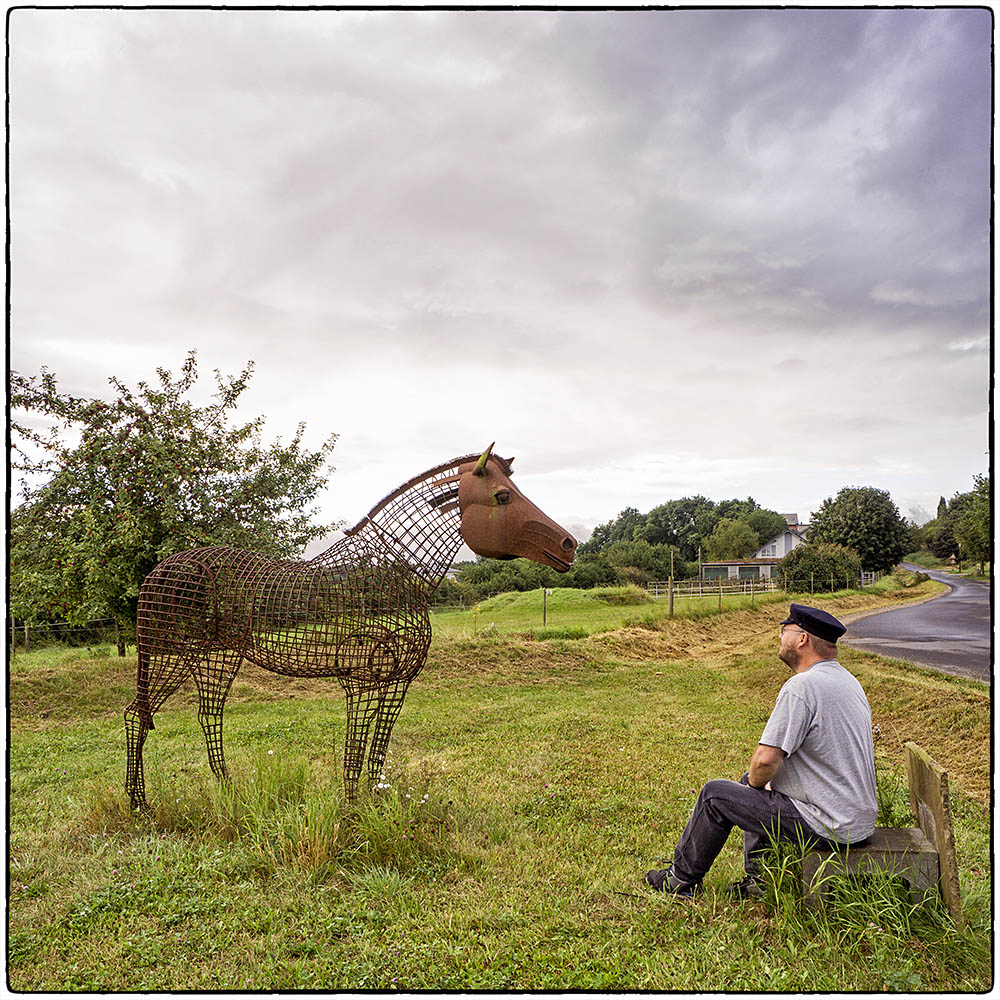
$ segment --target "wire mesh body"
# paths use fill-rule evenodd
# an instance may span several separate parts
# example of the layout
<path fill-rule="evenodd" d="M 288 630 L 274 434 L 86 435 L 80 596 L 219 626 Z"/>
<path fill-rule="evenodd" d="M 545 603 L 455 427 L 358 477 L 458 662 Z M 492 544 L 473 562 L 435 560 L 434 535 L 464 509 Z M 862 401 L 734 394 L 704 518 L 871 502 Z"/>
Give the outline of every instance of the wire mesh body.
<path fill-rule="evenodd" d="M 218 778 L 227 775 L 222 743 L 222 713 L 227 694 L 244 659 L 275 673 L 298 677 L 337 677 L 345 690 L 348 718 L 344 760 L 345 792 L 354 799 L 366 755 L 370 782 L 381 772 L 391 732 L 409 685 L 426 661 L 431 635 L 428 605 L 431 592 L 439 585 L 463 541 L 463 508 L 511 502 L 510 463 L 487 452 L 482 456 L 470 455 L 428 470 L 387 496 L 327 551 L 309 561 L 276 560 L 231 547 L 207 547 L 180 552 L 164 560 L 148 575 L 140 591 L 137 625 L 138 663 L 136 697 L 125 711 L 127 753 L 126 788 L 134 807 L 146 803 L 141 752 L 156 710 L 190 677 L 198 693 L 198 717 L 207 743 L 210 766 Z M 520 495 L 520 516 L 488 516 L 465 539 L 475 551 L 500 550 L 532 556 L 540 536 L 548 548 L 562 547 L 562 569 L 577 543 Z M 458 494 L 470 476 L 474 480 L 462 505 Z"/>

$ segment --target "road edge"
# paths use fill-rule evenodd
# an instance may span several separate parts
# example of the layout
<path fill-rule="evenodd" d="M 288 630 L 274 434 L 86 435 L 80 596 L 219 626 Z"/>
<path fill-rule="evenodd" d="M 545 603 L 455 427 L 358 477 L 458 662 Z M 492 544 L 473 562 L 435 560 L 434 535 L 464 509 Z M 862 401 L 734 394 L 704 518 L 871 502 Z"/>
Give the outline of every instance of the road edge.
<path fill-rule="evenodd" d="M 940 583 L 947 588 L 945 591 L 914 600 L 898 602 L 891 604 L 842 615 L 840 619 L 843 624 L 848 625 L 864 618 L 905 607 L 912 607 L 935 600 L 940 599 L 954 592 L 955 588 L 944 581 L 933 581 Z"/>

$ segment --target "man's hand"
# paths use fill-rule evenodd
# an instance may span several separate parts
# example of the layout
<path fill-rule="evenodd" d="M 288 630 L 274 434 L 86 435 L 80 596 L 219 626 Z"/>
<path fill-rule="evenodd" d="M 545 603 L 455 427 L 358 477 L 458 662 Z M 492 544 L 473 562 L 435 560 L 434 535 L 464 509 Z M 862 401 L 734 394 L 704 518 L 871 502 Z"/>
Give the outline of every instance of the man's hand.
<path fill-rule="evenodd" d="M 748 774 L 748 782 L 749 786 L 763 791 L 777 773 L 785 757 L 784 753 L 780 748 L 759 744 L 752 758 Z"/>

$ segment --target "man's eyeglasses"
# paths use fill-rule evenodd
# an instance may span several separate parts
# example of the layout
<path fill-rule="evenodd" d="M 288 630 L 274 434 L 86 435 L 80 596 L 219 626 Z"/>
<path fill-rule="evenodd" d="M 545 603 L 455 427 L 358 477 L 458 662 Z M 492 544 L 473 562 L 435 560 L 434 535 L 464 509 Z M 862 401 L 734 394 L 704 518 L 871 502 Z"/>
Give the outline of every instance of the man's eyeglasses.
<path fill-rule="evenodd" d="M 789 630 L 801 633 L 802 634 L 808 634 L 803 630 L 786 624 L 782 625 L 780 630 L 780 634 L 784 634 L 786 630 Z"/>

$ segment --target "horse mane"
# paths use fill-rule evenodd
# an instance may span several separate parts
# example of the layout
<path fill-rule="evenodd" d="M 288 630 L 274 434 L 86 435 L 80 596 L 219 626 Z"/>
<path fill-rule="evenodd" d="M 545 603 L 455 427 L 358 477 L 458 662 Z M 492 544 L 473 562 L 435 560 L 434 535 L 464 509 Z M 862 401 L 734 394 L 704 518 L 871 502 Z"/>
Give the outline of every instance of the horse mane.
<path fill-rule="evenodd" d="M 442 475 L 469 462 L 475 462 L 482 456 L 479 452 L 453 459 L 431 468 L 407 481 L 377 502 L 362 519 L 351 528 L 344 531 L 345 536 L 350 536 L 355 534 L 376 515 L 394 501 L 410 490 L 429 480 L 435 479 L 441 484 L 459 478 Z M 498 463 L 504 475 L 510 476 L 513 459 L 506 459 L 494 454 L 490 457 Z"/>

